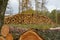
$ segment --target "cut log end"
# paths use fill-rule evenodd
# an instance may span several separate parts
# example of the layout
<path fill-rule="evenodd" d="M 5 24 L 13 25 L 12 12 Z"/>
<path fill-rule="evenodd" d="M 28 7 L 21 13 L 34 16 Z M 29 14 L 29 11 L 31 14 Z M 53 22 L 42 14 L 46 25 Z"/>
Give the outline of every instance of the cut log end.
<path fill-rule="evenodd" d="M 31 30 L 29 31 L 28 31 L 22 35 L 21 36 L 19 40 L 44 40 L 42 38 L 38 36 L 38 34 Z"/>
<path fill-rule="evenodd" d="M 6 37 L 6 40 L 13 40 L 13 38 L 12 34 L 8 34 Z"/>
<path fill-rule="evenodd" d="M 5 40 L 4 37 L 0 36 L 0 40 Z"/>
<path fill-rule="evenodd" d="M 1 35 L 5 37 L 5 35 L 6 37 L 8 33 L 9 35 L 9 26 L 7 25 L 3 25 L 1 31 Z"/>

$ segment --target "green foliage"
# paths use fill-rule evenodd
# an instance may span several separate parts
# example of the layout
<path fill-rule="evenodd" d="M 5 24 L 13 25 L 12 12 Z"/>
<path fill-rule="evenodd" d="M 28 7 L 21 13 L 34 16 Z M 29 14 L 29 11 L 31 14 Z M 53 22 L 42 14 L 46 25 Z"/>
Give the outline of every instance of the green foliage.
<path fill-rule="evenodd" d="M 48 24 L 10 24 L 10 26 L 17 27 L 28 28 L 40 29 L 48 29 L 52 27 L 56 27 L 55 26 Z"/>
<path fill-rule="evenodd" d="M 60 24 L 60 10 L 58 10 L 57 13 L 57 23 Z"/>
<path fill-rule="evenodd" d="M 34 14 L 36 12 L 34 10 L 30 9 L 25 11 L 21 12 L 24 14 Z"/>
<path fill-rule="evenodd" d="M 53 10 L 52 11 L 49 15 L 50 18 L 55 22 L 56 22 L 56 10 L 55 9 Z"/>
<path fill-rule="evenodd" d="M 60 11 L 55 9 L 53 10 L 52 11 L 48 16 L 48 17 L 52 19 L 52 21 L 58 24 L 60 24 Z"/>
<path fill-rule="evenodd" d="M 46 16 L 50 15 L 49 14 L 49 11 L 40 11 L 40 14 Z"/>

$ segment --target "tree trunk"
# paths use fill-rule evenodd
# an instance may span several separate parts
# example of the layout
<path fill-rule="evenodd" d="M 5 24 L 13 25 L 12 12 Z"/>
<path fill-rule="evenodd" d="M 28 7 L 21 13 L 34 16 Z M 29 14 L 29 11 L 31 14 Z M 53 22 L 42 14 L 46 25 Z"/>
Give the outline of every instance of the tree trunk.
<path fill-rule="evenodd" d="M 6 8 L 8 1 L 9 0 L 0 0 L 0 32 L 2 27 L 2 26 L 4 23 L 4 16 Z"/>
<path fill-rule="evenodd" d="M 19 14 L 20 12 L 20 0 L 19 1 Z"/>

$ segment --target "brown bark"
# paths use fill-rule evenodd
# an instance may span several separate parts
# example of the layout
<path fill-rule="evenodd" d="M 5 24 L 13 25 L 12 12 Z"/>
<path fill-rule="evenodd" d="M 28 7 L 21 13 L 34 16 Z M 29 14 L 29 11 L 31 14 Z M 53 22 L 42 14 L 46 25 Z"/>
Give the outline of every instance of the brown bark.
<path fill-rule="evenodd" d="M 7 6 L 8 0 L 0 0 L 0 29 L 1 29 L 4 22 L 4 14 L 5 14 L 6 6 Z M 0 31 L 1 31 L 1 30 Z"/>

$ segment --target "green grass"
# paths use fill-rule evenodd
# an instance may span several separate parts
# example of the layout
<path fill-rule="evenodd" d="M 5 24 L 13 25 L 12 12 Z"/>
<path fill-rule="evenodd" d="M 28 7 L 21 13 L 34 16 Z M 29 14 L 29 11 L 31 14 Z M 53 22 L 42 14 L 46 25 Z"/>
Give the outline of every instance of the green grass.
<path fill-rule="evenodd" d="M 56 27 L 49 24 L 9 24 L 10 26 L 15 27 L 27 28 L 31 28 L 38 29 L 48 29 L 52 27 Z"/>

